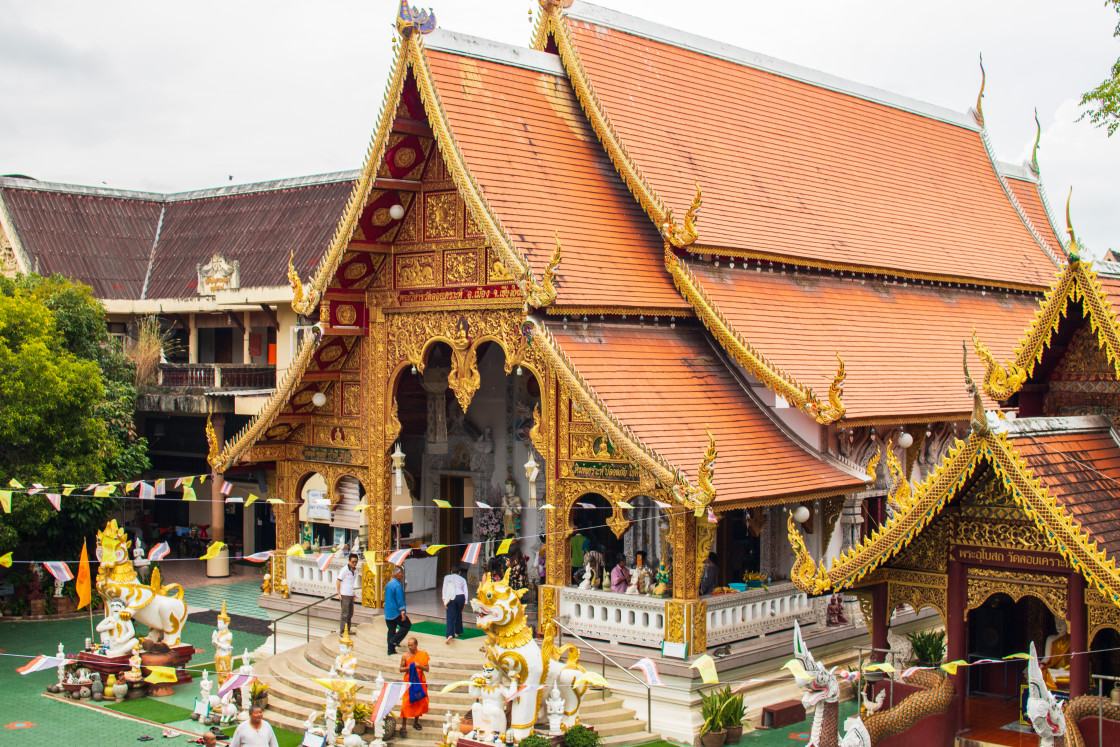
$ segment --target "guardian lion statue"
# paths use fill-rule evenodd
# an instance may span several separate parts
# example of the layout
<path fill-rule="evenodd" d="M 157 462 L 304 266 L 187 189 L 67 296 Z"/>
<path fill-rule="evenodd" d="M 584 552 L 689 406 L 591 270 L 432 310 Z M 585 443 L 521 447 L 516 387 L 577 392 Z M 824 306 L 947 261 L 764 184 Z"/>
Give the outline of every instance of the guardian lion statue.
<path fill-rule="evenodd" d="M 97 533 L 96 557 L 100 561 L 96 583 L 97 592 L 109 603 L 119 601 L 132 619 L 150 627 L 149 640 L 161 641 L 170 647 L 181 646 L 180 634 L 187 617 L 187 605 L 183 598 L 183 588 L 178 584 L 162 586 L 159 568 L 152 569 L 150 584 L 144 584 L 139 581 L 128 551 L 131 544 L 115 519 L 109 522 L 103 531 Z"/>
<path fill-rule="evenodd" d="M 479 627 L 487 633 L 486 658 L 507 680 L 516 683 L 516 690 L 527 684 L 545 686 L 532 688 L 519 696 L 512 703 L 509 733 L 516 742 L 529 735 L 542 713 L 543 695 L 556 685 L 564 701 L 564 711 L 561 724 L 565 731 L 579 723 L 578 712 L 581 700 L 589 685 L 580 679 L 586 670 L 578 662 L 579 652 L 575 646 L 556 647 L 551 623 L 546 624 L 543 648 L 538 645 L 528 624 L 521 598 L 527 590 L 513 590 L 509 585 L 509 570 L 501 581 L 494 582 L 488 579 L 479 586 L 476 597 L 471 603 Z"/>

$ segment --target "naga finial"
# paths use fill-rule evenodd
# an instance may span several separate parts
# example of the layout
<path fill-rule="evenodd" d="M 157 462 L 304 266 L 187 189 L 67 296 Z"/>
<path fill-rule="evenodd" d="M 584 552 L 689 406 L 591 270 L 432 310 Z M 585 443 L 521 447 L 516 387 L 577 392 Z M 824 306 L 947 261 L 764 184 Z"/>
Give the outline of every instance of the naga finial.
<path fill-rule="evenodd" d="M 716 497 L 717 491 L 713 483 L 714 475 L 713 465 L 717 458 L 718 454 L 714 437 L 706 425 L 706 431 L 708 438 L 708 445 L 697 471 L 697 482 L 702 493 L 701 502 L 706 506 L 711 504 Z"/>
<path fill-rule="evenodd" d="M 556 247 L 547 265 L 541 282 L 537 283 L 533 278 L 531 268 L 526 267 L 522 286 L 526 295 L 525 307 L 541 308 L 551 305 L 556 299 L 558 294 L 555 284 L 557 277 L 557 269 L 561 261 L 562 247 L 557 230 L 554 234 Z"/>
<path fill-rule="evenodd" d="M 682 248 L 692 245 L 698 238 L 697 222 L 698 214 L 702 204 L 702 191 L 698 181 L 695 181 L 696 193 L 686 213 L 683 227 L 678 226 L 675 221 L 671 210 L 667 211 L 662 229 L 663 236 L 676 248 Z"/>
<path fill-rule="evenodd" d="M 210 413 L 208 413 L 205 431 L 208 447 L 207 460 L 212 468 L 217 466 L 220 453 L 220 445 L 217 440 Z"/>
<path fill-rule="evenodd" d="M 845 364 L 838 351 L 835 352 L 838 363 L 837 372 L 830 385 L 828 397 L 828 406 L 817 406 L 814 416 L 817 422 L 826 425 L 830 424 L 842 418 L 846 411 L 846 406 L 842 403 L 843 383 L 846 377 L 846 369 Z"/>
<path fill-rule="evenodd" d="M 963 366 L 967 390 L 974 397 L 973 409 L 970 419 L 970 424 L 973 431 L 982 435 L 989 431 L 985 412 L 979 389 L 969 373 L 967 362 L 967 343 L 962 340 L 962 346 Z"/>
<path fill-rule="evenodd" d="M 895 504 L 901 510 L 907 509 L 911 501 L 912 492 L 903 467 L 894 450 L 892 441 L 888 440 L 886 448 L 889 472 L 894 483 L 893 487 L 888 491 L 887 502 Z"/>
<path fill-rule="evenodd" d="M 408 39 L 415 32 L 422 34 L 428 34 L 436 28 L 436 17 L 434 11 L 430 8 L 426 11 L 418 7 L 409 7 L 407 0 L 401 0 L 396 21 L 396 29 L 403 39 Z"/>
<path fill-rule="evenodd" d="M 998 363 L 989 349 L 979 340 L 977 332 L 974 327 L 972 339 L 975 351 L 985 366 L 984 387 L 989 396 L 998 401 L 1006 401 L 1021 388 L 1027 377 L 1027 371 L 1017 365 L 1012 361 L 1008 361 L 1006 369 Z"/>
<path fill-rule="evenodd" d="M 1040 173 L 1040 168 L 1038 162 L 1038 151 L 1040 147 L 1041 131 L 1041 125 L 1039 120 L 1037 107 L 1035 107 L 1034 114 L 1034 118 L 1036 125 L 1036 138 L 1032 148 L 1032 154 L 1029 166 L 1030 171 L 1037 177 Z"/>
<path fill-rule="evenodd" d="M 980 53 L 980 67 L 982 75 L 982 80 L 980 90 L 978 94 L 975 110 L 976 110 L 976 119 L 982 128 L 984 125 L 984 115 L 982 109 L 982 101 L 986 84 L 986 72 L 983 65 L 983 60 L 982 53 Z"/>
<path fill-rule="evenodd" d="M 880 461 L 882 453 L 878 448 L 870 458 L 866 466 L 865 471 L 871 483 L 875 483 L 877 479 L 877 467 Z"/>
<path fill-rule="evenodd" d="M 574 1 L 575 0 L 539 0 L 539 4 L 543 12 L 548 13 L 556 10 L 558 11 L 570 8 Z"/>
<path fill-rule="evenodd" d="M 290 253 L 288 269 L 288 279 L 293 292 L 293 298 L 291 305 L 294 311 L 301 314 L 308 314 L 314 309 L 314 301 L 310 288 L 306 292 L 297 272 L 294 266 L 294 248 Z"/>
<path fill-rule="evenodd" d="M 1080 262 L 1080 253 L 1078 244 L 1074 230 L 1072 226 L 1070 206 L 1072 197 L 1072 185 L 1067 198 L 1066 212 L 1067 231 L 1069 238 L 1069 245 L 1067 249 L 1067 256 L 1070 264 L 1074 265 Z"/>

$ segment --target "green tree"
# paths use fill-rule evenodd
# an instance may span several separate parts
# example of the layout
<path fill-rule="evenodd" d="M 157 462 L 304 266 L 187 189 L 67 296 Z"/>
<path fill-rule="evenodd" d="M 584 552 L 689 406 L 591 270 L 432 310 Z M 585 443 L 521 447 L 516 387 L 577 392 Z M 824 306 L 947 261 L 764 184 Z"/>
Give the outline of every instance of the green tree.
<path fill-rule="evenodd" d="M 94 482 L 135 479 L 148 465 L 146 439 L 137 438 L 133 421 L 134 395 L 132 366 L 108 337 L 104 308 L 88 287 L 57 276 L 26 275 L 0 281 L 0 399 L 0 485 L 14 478 L 26 485 L 34 481 L 45 485 L 76 484 L 82 487 Z M 81 537 L 97 529 L 117 506 L 115 500 L 84 497 L 62 501 L 62 510 L 56 513 L 44 495 L 14 494 L 11 514 L 0 514 L 0 554 L 25 541 L 47 541 L 58 555 L 80 543 Z"/>
<path fill-rule="evenodd" d="M 1094 89 L 1082 95 L 1080 105 L 1089 107 L 1080 118 L 1088 117 L 1090 122 L 1097 127 L 1104 127 L 1110 137 L 1120 126 L 1120 58 L 1112 66 L 1110 76 Z M 1111 5 L 1120 15 L 1120 0 L 1106 0 L 1105 5 Z M 1120 19 L 1114 30 L 1114 37 L 1120 37 Z"/>

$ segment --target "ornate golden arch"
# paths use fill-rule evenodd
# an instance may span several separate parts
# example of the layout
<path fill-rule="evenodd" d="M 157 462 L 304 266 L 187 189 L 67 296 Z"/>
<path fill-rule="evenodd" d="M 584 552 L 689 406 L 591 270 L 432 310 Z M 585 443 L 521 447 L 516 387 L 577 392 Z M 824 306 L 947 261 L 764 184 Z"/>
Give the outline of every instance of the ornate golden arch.
<path fill-rule="evenodd" d="M 1068 605 L 1067 586 L 1065 580 L 1054 576 L 1024 572 L 986 569 L 981 573 L 969 573 L 967 579 L 967 601 L 965 614 L 981 606 L 991 597 L 1002 592 L 1016 602 L 1027 596 L 1034 596 L 1044 603 L 1055 616 L 1068 620 Z"/>

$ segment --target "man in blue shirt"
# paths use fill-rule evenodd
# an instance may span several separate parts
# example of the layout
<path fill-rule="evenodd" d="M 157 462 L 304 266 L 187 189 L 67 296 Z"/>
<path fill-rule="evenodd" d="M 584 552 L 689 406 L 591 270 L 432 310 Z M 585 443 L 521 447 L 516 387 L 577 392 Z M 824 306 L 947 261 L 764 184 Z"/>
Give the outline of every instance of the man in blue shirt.
<path fill-rule="evenodd" d="M 393 569 L 392 578 L 388 583 L 385 590 L 384 614 L 387 628 L 387 634 L 388 654 L 392 656 L 411 628 L 411 623 L 407 615 L 404 596 L 403 577 L 403 568 L 398 566 Z"/>

